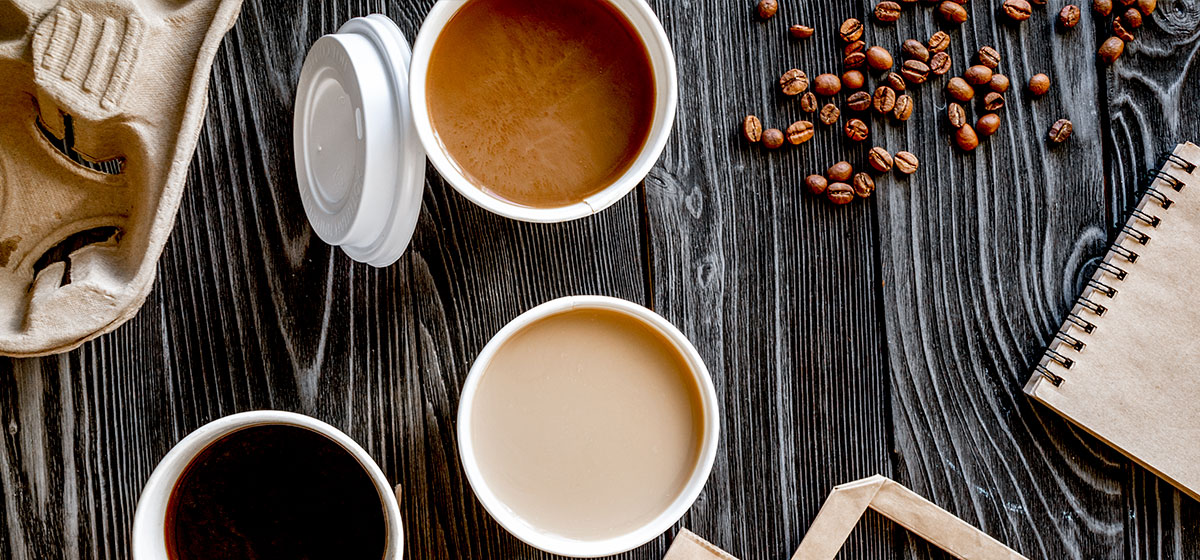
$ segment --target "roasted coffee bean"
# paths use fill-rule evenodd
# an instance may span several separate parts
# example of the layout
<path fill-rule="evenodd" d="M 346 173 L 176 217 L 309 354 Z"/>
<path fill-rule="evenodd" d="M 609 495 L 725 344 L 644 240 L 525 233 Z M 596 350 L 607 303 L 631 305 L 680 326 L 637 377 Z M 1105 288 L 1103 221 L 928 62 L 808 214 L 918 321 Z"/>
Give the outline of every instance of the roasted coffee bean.
<path fill-rule="evenodd" d="M 1032 9 L 1028 1 L 1024 0 L 1005 0 L 1002 5 L 1002 11 L 1007 17 L 1016 22 L 1020 22 L 1029 19 L 1032 13 Z"/>
<path fill-rule="evenodd" d="M 1072 4 L 1068 4 L 1062 8 L 1058 17 L 1060 25 L 1065 28 L 1073 28 L 1079 23 L 1081 16 L 1081 12 L 1079 7 Z"/>
<path fill-rule="evenodd" d="M 800 101 L 801 110 L 808 113 L 816 112 L 819 106 L 816 95 L 811 91 L 803 94 Z"/>
<path fill-rule="evenodd" d="M 806 39 L 812 37 L 815 32 L 815 28 L 806 25 L 794 24 L 789 27 L 789 31 L 793 38 L 800 39 Z"/>
<path fill-rule="evenodd" d="M 763 144 L 766 148 L 774 150 L 782 146 L 785 140 L 783 132 L 778 129 L 773 128 L 763 131 L 762 140 Z"/>
<path fill-rule="evenodd" d="M 970 84 L 973 85 L 982 85 L 990 82 L 993 74 L 991 69 L 983 65 L 975 65 L 968 68 L 962 77 Z"/>
<path fill-rule="evenodd" d="M 948 81 L 946 89 L 947 95 L 954 100 L 965 103 L 971 100 L 975 94 L 974 89 L 965 80 L 960 77 L 953 77 Z"/>
<path fill-rule="evenodd" d="M 806 187 L 809 192 L 814 195 L 823 195 L 828 188 L 828 181 L 824 176 L 817 174 L 813 174 L 806 177 L 805 182 Z"/>
<path fill-rule="evenodd" d="M 920 84 L 926 81 L 930 72 L 929 66 L 918 60 L 908 60 L 903 63 L 900 73 L 907 82 L 914 84 Z"/>
<path fill-rule="evenodd" d="M 760 119 L 754 115 L 747 115 L 742 124 L 742 133 L 745 139 L 752 143 L 756 143 L 761 140 L 763 132 L 762 125 Z"/>
<path fill-rule="evenodd" d="M 885 148 L 876 146 L 871 149 L 868 153 L 868 162 L 872 168 L 881 173 L 889 171 L 893 165 L 893 157 Z"/>
<path fill-rule="evenodd" d="M 908 175 L 915 173 L 919 166 L 919 160 L 915 155 L 907 151 L 900 151 L 895 154 L 893 159 L 895 171 Z"/>
<path fill-rule="evenodd" d="M 813 83 L 813 89 L 816 94 L 827 97 L 835 95 L 841 90 L 842 83 L 836 75 L 828 73 L 824 73 L 815 77 Z"/>
<path fill-rule="evenodd" d="M 757 12 L 759 17 L 763 19 L 769 19 L 774 16 L 778 9 L 778 4 L 777 0 L 760 0 L 757 5 Z"/>
<path fill-rule="evenodd" d="M 1093 11 L 1098 15 L 1104 17 L 1109 16 L 1112 12 L 1113 8 L 1113 4 L 1112 0 L 1093 0 L 1092 7 Z"/>
<path fill-rule="evenodd" d="M 947 114 L 950 125 L 954 128 L 959 128 L 967 123 L 967 118 L 965 110 L 963 106 L 953 102 L 948 105 Z"/>
<path fill-rule="evenodd" d="M 877 20 L 881 22 L 888 23 L 894 22 L 898 20 L 901 14 L 901 6 L 897 3 L 893 1 L 889 1 L 885 0 L 877 4 L 874 10 L 874 15 Z"/>
<path fill-rule="evenodd" d="M 874 70 L 879 71 L 887 70 L 891 68 L 893 64 L 893 58 L 889 51 L 879 46 L 871 46 L 865 53 L 867 65 Z"/>
<path fill-rule="evenodd" d="M 896 94 L 894 90 L 887 86 L 880 86 L 875 91 L 873 98 L 873 105 L 876 112 L 882 115 L 889 113 L 895 108 L 896 100 Z"/>
<path fill-rule="evenodd" d="M 840 110 L 836 105 L 829 103 L 822 108 L 819 114 L 820 121 L 825 125 L 831 125 L 837 122 L 840 116 Z"/>
<path fill-rule="evenodd" d="M 973 127 L 969 124 L 964 124 L 963 126 L 956 129 L 954 133 L 954 139 L 957 146 L 964 151 L 972 151 L 978 147 L 979 142 L 978 137 Z"/>
<path fill-rule="evenodd" d="M 854 172 L 853 168 L 850 163 L 844 161 L 840 161 L 830 166 L 826 171 L 826 176 L 830 181 L 837 182 L 849 182 Z"/>
<path fill-rule="evenodd" d="M 938 8 L 938 15 L 947 23 L 958 25 L 966 22 L 969 16 L 967 10 L 960 4 L 951 0 L 946 0 L 941 3 Z"/>
<path fill-rule="evenodd" d="M 859 91 L 849 96 L 846 102 L 849 109 L 856 112 L 862 112 L 868 110 L 872 103 L 872 96 L 868 93 L 864 91 Z"/>
<path fill-rule="evenodd" d="M 1147 16 L 1153 13 L 1156 8 L 1157 0 L 1136 0 L 1137 7 L 1142 14 Z"/>
<path fill-rule="evenodd" d="M 951 40 L 949 35 L 943 31 L 936 31 L 930 38 L 928 42 L 928 47 L 931 52 L 943 52 L 948 48 Z"/>
<path fill-rule="evenodd" d="M 893 114 L 896 119 L 902 121 L 906 121 L 911 117 L 914 103 L 911 97 L 907 95 L 901 95 L 897 97 Z"/>
<path fill-rule="evenodd" d="M 847 138 L 853 141 L 862 141 L 867 139 L 869 135 L 869 127 L 865 122 L 859 119 L 850 119 L 844 127 L 844 132 Z"/>
<path fill-rule="evenodd" d="M 1000 93 L 990 92 L 984 96 L 984 109 L 990 112 L 996 112 L 1000 110 L 1004 107 L 1005 103 L 1004 97 Z"/>
<path fill-rule="evenodd" d="M 847 43 L 859 40 L 863 34 L 863 25 L 857 18 L 849 18 L 842 23 L 839 29 L 839 34 L 842 40 Z"/>
<path fill-rule="evenodd" d="M 1130 42 L 1134 40 L 1134 36 L 1131 31 L 1128 30 L 1120 17 L 1113 19 L 1112 26 L 1114 35 L 1122 40 L 1126 42 Z"/>
<path fill-rule="evenodd" d="M 845 88 L 853 90 L 861 89 L 865 84 L 865 76 L 860 70 L 848 70 L 842 74 L 842 84 Z"/>
<path fill-rule="evenodd" d="M 1031 4 L 1038 5 L 1045 5 L 1047 2 L 1047 0 L 1029 0 Z"/>
<path fill-rule="evenodd" d="M 930 61 L 930 71 L 935 75 L 941 76 L 946 74 L 950 71 L 952 63 L 950 55 L 945 52 L 938 52 L 933 55 Z"/>
<path fill-rule="evenodd" d="M 844 66 L 851 69 L 858 68 L 862 68 L 866 62 L 866 55 L 862 52 L 855 52 L 857 53 L 852 53 L 844 58 Z"/>
<path fill-rule="evenodd" d="M 1010 81 L 1008 77 L 1002 74 L 994 74 L 988 86 L 994 91 L 1001 93 L 1006 92 L 1010 86 Z"/>
<path fill-rule="evenodd" d="M 1051 80 L 1045 73 L 1039 73 L 1030 78 L 1028 89 L 1030 93 L 1036 96 L 1041 96 L 1048 92 L 1051 86 Z"/>
<path fill-rule="evenodd" d="M 1048 135 L 1050 140 L 1055 143 L 1061 143 L 1066 141 L 1071 135 L 1073 131 L 1073 125 L 1068 119 L 1060 119 L 1053 124 L 1049 131 Z"/>
<path fill-rule="evenodd" d="M 889 72 L 886 77 L 887 85 L 898 92 L 906 91 L 907 84 L 901 75 L 895 72 Z"/>
<path fill-rule="evenodd" d="M 805 91 L 808 87 L 809 83 L 807 75 L 803 71 L 796 69 L 791 69 L 783 74 L 779 81 L 783 93 L 789 96 L 795 96 Z"/>
<path fill-rule="evenodd" d="M 798 145 L 808 141 L 813 137 L 814 133 L 813 123 L 806 120 L 800 120 L 789 126 L 786 132 L 788 141 L 794 145 Z"/>
<path fill-rule="evenodd" d="M 852 184 L 855 194 L 861 198 L 866 198 L 871 196 L 875 189 L 875 183 L 871 176 L 864 172 L 859 172 L 854 175 Z"/>
<path fill-rule="evenodd" d="M 844 56 L 847 56 L 853 53 L 858 52 L 863 52 L 866 50 L 866 46 L 865 42 L 861 40 L 857 40 L 849 43 L 843 47 Z"/>
<path fill-rule="evenodd" d="M 835 182 L 830 184 L 826 192 L 827 200 L 831 203 L 837 205 L 844 205 L 853 201 L 855 197 L 853 189 L 849 184 L 842 182 Z"/>
<path fill-rule="evenodd" d="M 923 62 L 928 62 L 930 56 L 929 49 L 922 43 L 914 39 L 908 39 L 903 42 L 901 49 L 904 56 L 908 58 L 919 60 Z"/>
<path fill-rule="evenodd" d="M 996 113 L 989 113 L 980 117 L 976 124 L 976 133 L 986 136 L 990 136 L 996 133 L 1001 123 L 1001 118 Z"/>
<path fill-rule="evenodd" d="M 1118 4 L 1125 7 L 1132 6 L 1136 4 L 1136 0 L 1118 0 Z"/>
<path fill-rule="evenodd" d="M 980 64 L 994 70 L 999 66 L 1001 60 L 999 52 L 994 48 L 990 46 L 982 46 L 977 53 L 977 59 Z"/>
<path fill-rule="evenodd" d="M 1131 29 L 1138 29 L 1142 24 L 1142 15 L 1140 11 L 1135 8 L 1130 8 L 1122 14 L 1121 19 L 1126 28 Z"/>

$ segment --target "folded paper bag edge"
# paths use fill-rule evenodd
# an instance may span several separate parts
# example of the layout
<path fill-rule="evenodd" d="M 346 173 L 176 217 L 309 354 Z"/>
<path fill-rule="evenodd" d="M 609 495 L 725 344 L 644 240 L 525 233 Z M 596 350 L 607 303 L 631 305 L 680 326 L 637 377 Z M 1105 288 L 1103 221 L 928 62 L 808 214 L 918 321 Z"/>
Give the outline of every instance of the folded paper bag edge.
<path fill-rule="evenodd" d="M 664 560 L 738 560 L 737 558 L 724 551 L 685 528 L 681 528 L 675 539 L 665 555 Z"/>

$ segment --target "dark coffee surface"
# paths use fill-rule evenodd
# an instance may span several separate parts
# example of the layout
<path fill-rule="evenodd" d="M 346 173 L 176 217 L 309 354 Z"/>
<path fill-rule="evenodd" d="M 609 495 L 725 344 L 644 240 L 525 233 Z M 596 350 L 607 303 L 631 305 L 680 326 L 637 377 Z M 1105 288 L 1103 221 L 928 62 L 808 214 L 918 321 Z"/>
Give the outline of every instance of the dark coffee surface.
<path fill-rule="evenodd" d="M 379 560 L 383 555 L 386 539 L 382 504 L 377 490 L 358 460 L 330 439 L 309 430 L 291 426 L 269 425 L 246 428 L 231 434 L 210 445 L 191 462 L 177 484 L 168 507 L 166 525 L 168 551 L 171 560 L 300 559 Z"/>

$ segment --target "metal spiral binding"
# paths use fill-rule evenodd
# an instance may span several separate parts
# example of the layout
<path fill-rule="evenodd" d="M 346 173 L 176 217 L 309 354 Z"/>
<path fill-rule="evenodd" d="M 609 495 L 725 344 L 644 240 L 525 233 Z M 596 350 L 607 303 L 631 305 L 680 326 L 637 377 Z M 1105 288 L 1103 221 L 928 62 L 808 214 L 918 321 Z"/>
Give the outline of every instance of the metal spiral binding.
<path fill-rule="evenodd" d="M 1147 176 L 1151 183 L 1144 191 L 1143 196 L 1155 199 L 1163 209 L 1169 209 L 1174 202 L 1152 184 L 1160 181 L 1178 192 L 1185 186 L 1184 181 L 1165 170 L 1148 170 Z M 1043 359 L 1056 362 L 1066 369 L 1070 369 L 1076 362 L 1058 351 L 1063 345 L 1080 353 L 1086 346 L 1082 340 L 1068 333 L 1065 326 L 1053 335 L 1062 345 L 1047 349 Z M 1112 299 L 1118 292 L 1116 288 L 1099 280 L 1097 274 L 1086 283 L 1094 291 L 1088 296 L 1080 296 L 1076 301 L 1078 306 L 1102 317 L 1108 308 L 1090 299 L 1091 294 L 1100 293 Z M 1097 328 L 1096 324 L 1082 317 L 1073 310 L 1065 320 L 1080 329 L 1086 334 L 1090 334 Z M 1129 214 L 1151 228 L 1158 228 L 1162 218 L 1135 207 Z M 1121 281 L 1125 280 L 1128 274 L 1126 270 L 1104 259 L 1098 266 L 1098 272 L 1102 271 Z M 1121 227 L 1121 233 L 1144 246 L 1151 240 L 1150 236 L 1127 223 Z M 1130 263 L 1135 262 L 1140 255 L 1119 243 L 1122 237 L 1118 234 L 1118 241 L 1111 244 L 1110 250 Z M 1060 386 L 1065 379 L 1047 368 L 1048 361 L 1036 364 L 1035 371 L 1055 386 Z M 1197 165 L 1171 152 L 1165 159 L 1190 175 L 1197 169 Z"/>

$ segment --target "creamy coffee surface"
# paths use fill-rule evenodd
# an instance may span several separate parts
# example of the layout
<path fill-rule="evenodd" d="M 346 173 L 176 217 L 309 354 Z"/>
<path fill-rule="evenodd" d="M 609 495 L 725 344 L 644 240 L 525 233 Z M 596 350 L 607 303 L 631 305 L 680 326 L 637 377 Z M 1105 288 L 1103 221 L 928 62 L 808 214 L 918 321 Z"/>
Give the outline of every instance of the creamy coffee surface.
<path fill-rule="evenodd" d="M 532 323 L 503 344 L 483 372 L 473 405 L 471 425 L 476 458 L 485 482 L 514 513 L 536 528 L 568 538 L 597 540 L 621 535 L 644 525 L 662 513 L 679 496 L 697 465 L 705 427 L 699 387 L 686 360 L 665 337 L 641 320 L 615 310 L 585 309 L 563 312 Z"/>
<path fill-rule="evenodd" d="M 656 100 L 654 79 L 647 49 L 624 16 L 602 0 L 470 0 L 450 19 L 436 40 L 428 66 L 426 96 L 433 128 L 452 159 L 475 185 L 494 196 L 523 206 L 549 208 L 577 203 L 607 187 L 629 169 L 648 138 Z"/>

